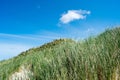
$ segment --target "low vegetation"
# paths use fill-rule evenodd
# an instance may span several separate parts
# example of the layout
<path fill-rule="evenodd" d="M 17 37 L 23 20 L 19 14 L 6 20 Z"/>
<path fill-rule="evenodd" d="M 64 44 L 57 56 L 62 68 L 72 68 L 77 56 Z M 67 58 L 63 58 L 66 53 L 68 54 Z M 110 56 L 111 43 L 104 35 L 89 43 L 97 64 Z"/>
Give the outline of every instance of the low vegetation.
<path fill-rule="evenodd" d="M 22 53 L 16 57 L 12 58 L 13 59 L 5 60 L 0 62 L 0 80 L 27 80 L 27 79 L 23 77 L 25 76 L 29 77 L 30 80 L 120 80 L 120 28 L 118 27 L 119 28 L 109 29 L 104 32 L 96 37 L 90 37 L 87 39 L 80 41 L 76 42 L 70 39 L 62 39 L 56 40 L 50 43 L 49 43 L 37 48 L 33 48 Z M 23 69 L 29 72 L 26 72 L 24 76 L 14 76 L 14 75 L 19 74 L 21 73 Z M 20 68 L 23 67 L 22 69 Z M 26 74 L 29 73 L 31 74 Z"/>

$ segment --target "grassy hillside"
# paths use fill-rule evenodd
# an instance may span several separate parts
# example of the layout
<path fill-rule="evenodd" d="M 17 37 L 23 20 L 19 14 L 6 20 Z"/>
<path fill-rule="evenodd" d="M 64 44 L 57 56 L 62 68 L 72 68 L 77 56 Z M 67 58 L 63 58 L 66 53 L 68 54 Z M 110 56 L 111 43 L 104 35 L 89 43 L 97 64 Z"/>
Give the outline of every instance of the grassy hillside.
<path fill-rule="evenodd" d="M 76 42 L 72 40 L 68 39 L 64 39 L 56 40 L 50 43 L 49 43 L 37 48 L 33 48 L 22 53 L 16 57 L 13 58 L 8 60 L 2 61 L 0 63 L 0 80 L 29 80 L 27 79 L 34 80 L 120 80 L 120 28 L 114 28 L 116 29 L 107 30 L 96 37 L 90 37 L 87 39 L 82 41 Z"/>

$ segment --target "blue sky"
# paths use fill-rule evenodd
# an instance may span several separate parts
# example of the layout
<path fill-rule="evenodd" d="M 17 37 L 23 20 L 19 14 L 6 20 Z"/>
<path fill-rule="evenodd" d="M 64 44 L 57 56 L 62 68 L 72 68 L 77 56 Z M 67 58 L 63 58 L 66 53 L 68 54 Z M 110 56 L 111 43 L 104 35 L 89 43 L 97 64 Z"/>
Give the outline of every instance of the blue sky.
<path fill-rule="evenodd" d="M 120 1 L 118 0 L 0 0 L 0 60 L 7 59 L 17 55 L 21 52 L 33 47 L 39 46 L 54 39 L 63 38 L 83 39 L 91 35 L 95 35 L 102 32 L 103 31 L 107 28 L 110 27 L 119 26 L 120 24 L 120 4 L 119 6 Z"/>

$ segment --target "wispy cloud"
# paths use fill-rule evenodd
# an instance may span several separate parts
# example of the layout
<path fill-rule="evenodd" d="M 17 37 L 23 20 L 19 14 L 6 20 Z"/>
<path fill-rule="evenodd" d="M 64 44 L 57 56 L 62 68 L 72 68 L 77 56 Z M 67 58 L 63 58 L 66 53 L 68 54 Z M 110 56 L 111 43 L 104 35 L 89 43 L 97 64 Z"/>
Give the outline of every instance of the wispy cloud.
<path fill-rule="evenodd" d="M 18 38 L 25 39 L 34 40 L 38 40 L 49 39 L 53 39 L 58 38 L 56 36 L 52 36 L 40 35 L 30 35 L 32 34 L 24 35 L 20 35 L 10 34 L 0 33 L 0 37 L 9 37 Z"/>
<path fill-rule="evenodd" d="M 86 33 L 90 33 L 94 32 L 94 28 L 88 28 L 86 31 Z"/>
<path fill-rule="evenodd" d="M 21 52 L 22 52 L 29 49 L 29 48 L 33 48 L 34 47 L 39 46 L 50 41 L 54 39 L 56 39 L 59 37 L 57 36 L 50 36 L 37 34 L 32 35 L 34 34 L 19 35 L 13 34 L 0 33 L 0 60 L 7 59 L 17 55 Z"/>
<path fill-rule="evenodd" d="M 76 20 L 85 19 L 87 15 L 91 13 L 90 11 L 84 10 L 68 10 L 67 13 L 62 14 L 61 19 L 60 17 L 60 22 L 62 22 L 64 24 L 70 23 L 72 21 Z"/>
<path fill-rule="evenodd" d="M 17 43 L 11 44 L 13 43 L 0 43 L 0 60 L 11 58 L 11 57 L 16 56 L 21 52 L 26 50 L 32 47 L 32 45 L 21 44 Z"/>

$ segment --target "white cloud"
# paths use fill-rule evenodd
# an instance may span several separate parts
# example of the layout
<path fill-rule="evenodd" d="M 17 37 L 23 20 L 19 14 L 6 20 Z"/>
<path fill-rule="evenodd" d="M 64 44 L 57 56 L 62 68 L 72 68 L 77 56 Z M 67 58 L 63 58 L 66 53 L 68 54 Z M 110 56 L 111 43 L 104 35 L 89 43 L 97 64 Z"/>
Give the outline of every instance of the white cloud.
<path fill-rule="evenodd" d="M 72 21 L 81 19 L 85 19 L 87 17 L 85 16 L 91 13 L 92 12 L 85 10 L 68 10 L 68 12 L 61 15 L 63 16 L 60 18 L 60 21 L 64 24 L 66 24 Z"/>

